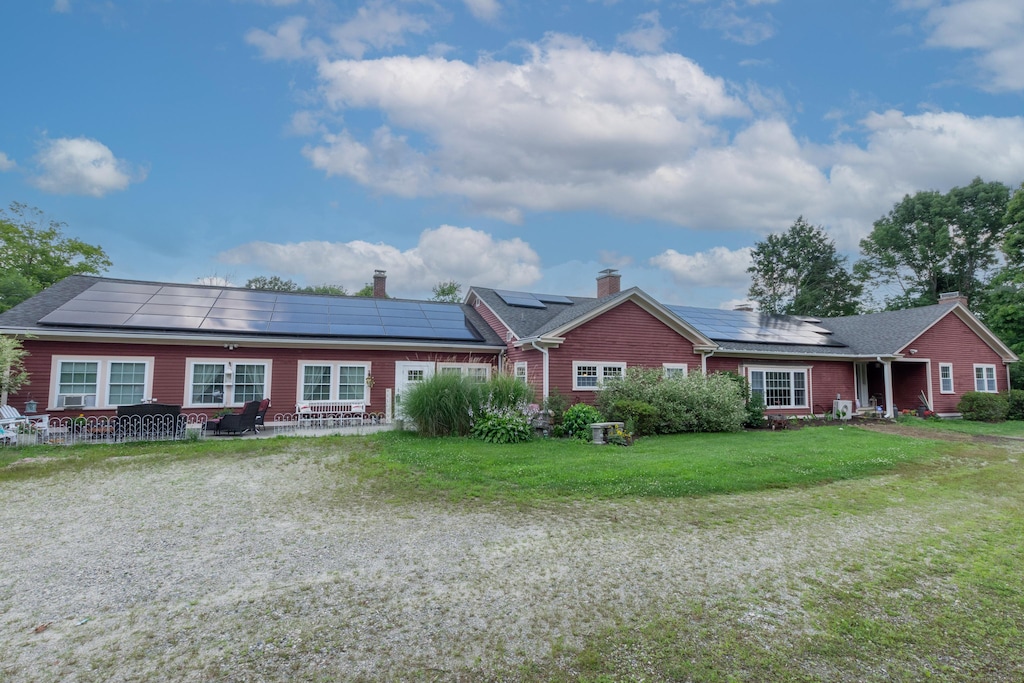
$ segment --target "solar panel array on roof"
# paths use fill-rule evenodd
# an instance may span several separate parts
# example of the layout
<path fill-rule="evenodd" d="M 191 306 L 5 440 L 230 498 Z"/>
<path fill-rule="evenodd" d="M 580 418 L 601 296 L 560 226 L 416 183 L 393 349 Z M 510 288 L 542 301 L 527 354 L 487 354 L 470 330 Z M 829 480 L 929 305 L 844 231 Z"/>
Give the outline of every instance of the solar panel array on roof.
<path fill-rule="evenodd" d="M 142 328 L 248 333 L 267 333 L 297 335 L 434 339 L 450 341 L 479 341 L 481 337 L 467 322 L 461 306 L 457 304 L 362 298 L 346 298 L 256 291 L 114 282 L 99 282 L 42 318 L 40 324 L 101 327 Z"/>
<path fill-rule="evenodd" d="M 537 294 L 507 290 L 497 290 L 493 290 L 507 305 L 512 306 L 543 309 L 547 308 L 546 303 L 559 304 L 573 304 L 574 302 L 567 297 L 559 295 L 541 294 Z"/>
<path fill-rule="evenodd" d="M 788 316 L 779 316 L 753 312 L 707 309 L 685 306 L 668 306 L 666 307 L 712 340 L 727 341 L 756 342 L 778 344 L 830 346 L 844 346 L 831 338 L 831 331 L 818 325 Z"/>

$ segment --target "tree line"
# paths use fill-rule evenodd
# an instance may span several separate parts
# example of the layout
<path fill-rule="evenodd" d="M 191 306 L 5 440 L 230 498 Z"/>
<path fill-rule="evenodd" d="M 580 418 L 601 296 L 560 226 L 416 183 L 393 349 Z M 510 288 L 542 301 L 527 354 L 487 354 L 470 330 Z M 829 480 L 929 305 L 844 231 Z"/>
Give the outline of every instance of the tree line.
<path fill-rule="evenodd" d="M 762 312 L 820 317 L 846 316 L 877 310 L 894 310 L 937 303 L 941 292 L 957 291 L 968 299 L 970 309 L 1018 354 L 1024 355 L 1024 184 L 1013 193 L 1009 186 L 976 178 L 966 187 L 955 187 L 947 192 L 923 191 L 908 195 L 875 222 L 869 235 L 860 241 L 860 257 L 850 268 L 846 257 L 839 254 L 824 229 L 799 217 L 787 231 L 754 244 L 748 295 Z M 101 275 L 112 263 L 102 248 L 64 235 L 65 223 L 46 219 L 41 210 L 16 202 L 0 212 L 0 311 L 6 310 L 71 274 Z M 349 294 L 340 284 L 301 285 L 278 276 L 256 276 L 245 282 L 247 288 L 338 295 Z M 461 301 L 461 285 L 452 279 L 434 285 L 432 301 Z M 372 284 L 366 284 L 355 296 L 372 296 Z"/>
<path fill-rule="evenodd" d="M 748 294 L 762 312 L 819 317 L 836 317 L 883 310 L 896 310 L 938 303 L 940 294 L 955 291 L 968 300 L 968 307 L 1019 355 L 1024 355 L 1024 184 L 1013 193 L 1008 185 L 975 178 L 969 185 L 944 192 L 924 191 L 905 196 L 889 213 L 875 221 L 871 233 L 860 241 L 860 257 L 851 267 L 822 228 L 813 226 L 801 217 L 785 232 L 756 243 L 752 252 L 751 283 Z M 1024 370 L 1014 372 L 1015 385 L 1024 384 Z"/>

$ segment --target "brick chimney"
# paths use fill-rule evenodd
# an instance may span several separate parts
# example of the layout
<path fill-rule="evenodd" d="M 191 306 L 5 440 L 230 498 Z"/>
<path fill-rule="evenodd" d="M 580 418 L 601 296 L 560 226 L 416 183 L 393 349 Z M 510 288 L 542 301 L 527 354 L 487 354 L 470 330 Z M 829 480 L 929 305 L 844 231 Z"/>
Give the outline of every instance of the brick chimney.
<path fill-rule="evenodd" d="M 600 298 L 620 292 L 620 285 L 621 277 L 617 270 L 609 268 L 601 271 L 597 279 L 597 297 Z"/>
<path fill-rule="evenodd" d="M 939 303 L 948 304 L 961 303 L 965 308 L 968 307 L 968 299 L 966 296 L 962 296 L 959 291 L 955 291 L 951 292 L 939 293 Z"/>
<path fill-rule="evenodd" d="M 387 298 L 386 289 L 386 270 L 374 270 L 373 283 L 373 298 Z"/>

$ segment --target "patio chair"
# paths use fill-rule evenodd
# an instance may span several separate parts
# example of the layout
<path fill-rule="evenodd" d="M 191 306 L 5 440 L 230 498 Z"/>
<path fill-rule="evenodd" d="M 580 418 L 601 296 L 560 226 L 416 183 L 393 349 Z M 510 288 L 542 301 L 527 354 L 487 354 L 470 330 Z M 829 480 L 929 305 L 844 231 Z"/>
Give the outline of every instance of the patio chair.
<path fill-rule="evenodd" d="M 259 412 L 261 403 L 260 401 L 251 401 L 244 404 L 242 412 L 223 416 L 217 422 L 215 426 L 215 433 L 219 435 L 225 433 L 243 434 L 243 433 L 251 430 L 256 432 L 256 417 Z"/>
<path fill-rule="evenodd" d="M 49 423 L 49 414 L 26 416 L 12 406 L 6 405 L 0 405 L 0 427 L 9 433 L 17 433 L 19 425 L 25 426 L 30 430 L 39 432 L 44 438 L 48 435 Z"/>
<path fill-rule="evenodd" d="M 259 408 L 255 420 L 255 430 L 257 433 L 261 431 L 264 425 L 264 420 L 266 413 L 270 406 L 270 399 L 263 399 L 259 404 Z"/>

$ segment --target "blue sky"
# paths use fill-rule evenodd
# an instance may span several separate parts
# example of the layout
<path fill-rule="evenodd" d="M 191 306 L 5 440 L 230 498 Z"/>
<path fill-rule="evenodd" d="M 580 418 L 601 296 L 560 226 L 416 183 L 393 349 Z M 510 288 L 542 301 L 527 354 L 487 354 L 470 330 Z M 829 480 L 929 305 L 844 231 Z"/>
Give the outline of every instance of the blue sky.
<path fill-rule="evenodd" d="M 355 291 L 383 267 L 391 295 L 422 297 L 439 281 L 592 296 L 598 270 L 618 267 L 624 286 L 638 285 L 667 303 L 726 306 L 746 295 L 750 246 L 770 233 L 787 229 L 799 215 L 827 230 L 842 251 L 855 259 L 858 240 L 906 193 L 967 184 L 976 176 L 1018 187 L 1024 178 L 1024 0 L 682 0 L 659 2 L 482 0 L 330 2 L 323 0 L 9 0 L 0 7 L 3 121 L 0 131 L 0 205 L 23 201 L 68 224 L 67 233 L 102 246 L 114 261 L 109 276 L 184 282 L 224 280 L 237 285 L 256 274 L 276 274 L 304 284 L 334 283 Z"/>

